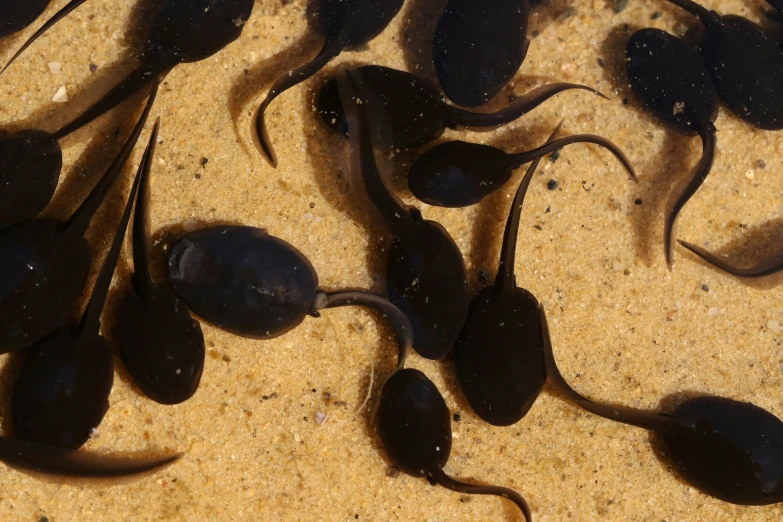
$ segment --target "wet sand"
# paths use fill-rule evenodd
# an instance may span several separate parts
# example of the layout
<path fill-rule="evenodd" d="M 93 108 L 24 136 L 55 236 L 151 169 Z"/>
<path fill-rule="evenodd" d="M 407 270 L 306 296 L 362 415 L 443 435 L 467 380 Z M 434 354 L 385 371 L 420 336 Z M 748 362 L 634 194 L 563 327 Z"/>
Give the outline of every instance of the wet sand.
<path fill-rule="evenodd" d="M 595 133 L 611 139 L 625 151 L 638 170 L 641 182 L 634 186 L 608 152 L 581 144 L 564 149 L 557 162 L 545 161 L 533 181 L 523 214 L 516 264 L 517 281 L 538 296 L 549 316 L 556 356 L 566 378 L 585 396 L 633 406 L 666 410 L 689 394 L 708 393 L 749 401 L 782 416 L 783 308 L 775 281 L 753 285 L 714 271 L 678 247 L 674 272 L 667 272 L 662 253 L 663 206 L 672 182 L 699 159 L 700 140 L 670 133 L 638 109 L 623 78 L 623 48 L 631 30 L 648 25 L 680 33 L 697 24 L 694 18 L 665 3 L 647 0 L 620 5 L 598 0 L 576 0 L 543 7 L 531 17 L 531 50 L 514 84 L 496 100 L 554 80 L 597 86 L 611 101 L 580 91 L 563 93 L 514 124 L 489 133 L 447 132 L 443 139 L 461 138 L 520 151 L 541 144 L 562 117 L 566 133 Z M 87 449 L 141 455 L 176 449 L 186 454 L 178 464 L 138 481 L 109 487 L 45 480 L 4 467 L 0 490 L 0 521 L 177 520 L 428 521 L 521 520 L 511 504 L 493 497 L 466 497 L 394 472 L 381 450 L 369 412 L 356 411 L 366 395 L 373 365 L 372 399 L 395 364 L 396 346 L 381 318 L 358 309 L 329 310 L 280 338 L 264 342 L 244 340 L 205 324 L 207 358 L 201 388 L 189 403 L 171 407 L 150 402 L 133 387 L 119 361 L 109 411 Z M 347 145 L 329 133 L 312 111 L 313 90 L 340 65 L 375 63 L 432 74 L 426 50 L 441 0 L 409 0 L 391 26 L 362 52 L 344 54 L 316 78 L 282 95 L 268 110 L 269 129 L 280 162 L 277 171 L 265 164 L 251 142 L 251 116 L 275 77 L 312 56 L 320 43 L 307 32 L 304 0 L 259 2 L 240 40 L 209 60 L 176 68 L 165 81 L 151 116 L 161 116 L 162 128 L 152 178 L 152 221 L 160 260 L 168 238 L 187 223 L 233 222 L 262 227 L 300 249 L 314 264 L 324 288 L 381 287 L 380 257 L 387 235 L 369 225 L 347 191 Z M 447 471 L 455 477 L 513 487 L 528 499 L 536 521 L 775 521 L 783 519 L 783 507 L 736 507 L 707 497 L 676 478 L 647 432 L 594 417 L 563 401 L 548 385 L 528 415 L 514 427 L 492 428 L 476 417 L 459 391 L 451 362 L 435 363 L 413 355 L 409 364 L 428 373 L 461 421 L 453 423 L 454 443 Z M 781 214 L 783 133 L 755 131 L 721 108 L 716 162 L 710 177 L 681 214 L 679 236 L 747 264 L 769 252 L 783 237 Z M 50 126 L 125 62 L 134 43 L 132 2 L 89 1 L 37 43 L 0 80 L 0 121 L 8 127 Z M 472 288 L 478 289 L 480 270 L 495 274 L 503 226 L 520 171 L 512 183 L 474 208 L 448 211 L 417 203 L 426 218 L 442 222 L 465 254 Z M 119 147 L 130 125 L 118 115 L 66 142 L 63 184 L 49 213 L 63 216 L 79 203 Z M 89 236 L 96 250 L 104 251 L 143 148 L 138 146 L 132 164 Z M 764 3 L 705 2 L 706 6 L 760 20 Z M 10 391 L 15 364 L 4 355 L 0 386 Z M 127 251 L 115 278 L 117 289 L 128 284 Z M 394 186 L 407 203 L 416 203 L 405 188 L 401 166 Z M 111 337 L 116 291 L 104 317 L 104 331 Z M 3 57 L 9 57 L 23 38 L 0 42 Z M 50 101 L 65 84 L 68 103 Z M 7 407 L 0 410 L 5 431 L 9 432 Z M 61 72 L 51 72 L 49 62 L 60 62 Z M 47 16 L 66 2 L 57 0 Z"/>

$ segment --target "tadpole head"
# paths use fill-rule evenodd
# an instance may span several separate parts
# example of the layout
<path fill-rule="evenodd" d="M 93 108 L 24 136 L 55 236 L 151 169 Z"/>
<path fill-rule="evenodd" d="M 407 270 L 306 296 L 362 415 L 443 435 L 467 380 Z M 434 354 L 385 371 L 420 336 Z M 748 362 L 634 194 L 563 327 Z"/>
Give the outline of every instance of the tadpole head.
<path fill-rule="evenodd" d="M 52 218 L 41 218 L 21 223 L 0 233 L 0 315 L 0 354 L 23 349 L 46 336 L 64 323 L 82 292 L 84 284 L 88 276 L 92 256 L 90 246 L 83 237 L 74 235 L 64 237 L 61 233 L 62 223 Z"/>
<path fill-rule="evenodd" d="M 479 203 L 485 196 L 501 188 L 512 176 L 512 166 L 506 153 L 494 147 L 458 141 L 442 143 L 431 149 L 416 161 L 409 172 L 408 183 L 411 191 L 418 199 L 432 205 L 447 207 L 465 207 Z"/>
<path fill-rule="evenodd" d="M 783 423 L 774 415 L 752 404 L 716 397 L 700 397 L 684 402 L 673 411 L 673 416 L 696 421 L 697 425 L 696 433 L 691 438 L 663 437 L 666 453 L 681 476 L 690 484 L 708 494 L 726 502 L 744 505 L 765 505 L 783 501 Z"/>
<path fill-rule="evenodd" d="M 414 349 L 423 357 L 437 360 L 445 358 L 454 345 L 463 326 L 467 313 L 470 298 L 468 290 L 464 260 L 458 247 L 445 229 L 434 221 L 423 221 L 417 225 L 413 236 L 393 241 L 387 260 L 387 292 L 390 300 L 408 316 L 413 327 Z"/>
<path fill-rule="evenodd" d="M 380 99 L 390 122 L 395 146 L 399 148 L 407 148 L 431 142 L 441 136 L 445 129 L 443 122 L 443 109 L 445 103 L 437 92 L 432 89 L 424 80 L 412 74 L 380 66 L 362 66 L 358 70 L 365 82 Z M 317 96 L 316 104 L 317 112 L 323 120 L 334 132 L 347 136 L 348 129 L 336 79 L 331 79 L 322 87 Z"/>
<path fill-rule="evenodd" d="M 62 166 L 62 151 L 59 144 L 49 133 L 38 130 L 25 130 L 0 137 L 0 195 L 3 199 L 3 203 L 0 207 L 0 231 L 24 220 L 35 218 L 49 203 L 57 187 Z"/>
<path fill-rule="evenodd" d="M 448 461 L 452 442 L 450 413 L 445 401 L 436 386 L 420 371 L 413 369 L 403 369 L 392 375 L 383 386 L 378 413 L 378 431 L 385 451 L 392 462 L 398 469 L 413 476 L 421 476 L 434 467 L 443 468 Z"/>
<path fill-rule="evenodd" d="M 166 286 L 154 285 L 143 298 L 131 291 L 123 299 L 120 311 L 118 339 L 121 357 L 135 384 L 151 399 L 162 404 L 178 404 L 188 399 L 197 391 L 203 371 L 205 355 L 204 337 L 199 323 L 192 318 L 185 304 Z"/>
<path fill-rule="evenodd" d="M 661 30 L 649 28 L 635 32 L 629 40 L 626 47 L 626 61 L 629 81 L 638 100 L 656 117 L 685 134 L 694 135 L 699 126 L 713 121 L 717 115 L 718 99 L 716 90 L 710 75 L 697 52 L 680 39 Z"/>
<path fill-rule="evenodd" d="M 239 38 L 245 24 L 249 18 L 256 0 L 169 0 L 163 4 L 154 17 L 148 35 L 147 49 L 153 52 L 158 53 L 177 63 L 195 62 L 208 58 Z"/>
<path fill-rule="evenodd" d="M 462 390 L 477 415 L 490 424 L 498 426 L 506 426 L 514 424 L 524 417 L 539 396 L 547 377 L 545 365 L 540 308 L 537 301 L 531 293 L 521 288 L 516 288 L 509 294 L 502 294 L 494 285 L 483 289 L 472 301 L 467 320 L 454 349 L 457 376 Z"/>
<path fill-rule="evenodd" d="M 269 235 L 264 230 L 243 226 L 216 226 L 187 234 L 177 241 L 170 250 L 168 258 L 168 276 L 174 290 L 193 312 L 217 326 L 234 334 L 254 339 L 269 339 L 283 334 L 300 324 L 311 309 L 318 286 L 318 278 L 312 266 L 305 256 L 285 241 Z"/>
<path fill-rule="evenodd" d="M 83 445 L 101 422 L 109 406 L 108 398 L 113 382 L 114 368 L 112 352 L 105 339 L 96 335 L 82 335 L 81 329 L 68 326 L 57 330 L 31 347 L 28 351 L 13 390 L 11 417 L 16 435 L 23 439 L 52 446 L 76 449 Z"/>

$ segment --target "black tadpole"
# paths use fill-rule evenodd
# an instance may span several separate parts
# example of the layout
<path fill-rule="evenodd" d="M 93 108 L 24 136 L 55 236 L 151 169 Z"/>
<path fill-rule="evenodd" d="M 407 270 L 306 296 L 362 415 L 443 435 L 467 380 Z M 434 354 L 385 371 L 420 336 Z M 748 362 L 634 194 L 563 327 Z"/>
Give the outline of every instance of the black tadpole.
<path fill-rule="evenodd" d="M 517 492 L 509 488 L 487 485 L 478 485 L 462 482 L 447 475 L 443 470 L 449 459 L 452 443 L 451 415 L 443 398 L 436 386 L 421 371 L 414 369 L 403 369 L 394 373 L 383 386 L 377 418 L 378 430 L 384 450 L 396 468 L 414 477 L 424 477 L 451 490 L 462 493 L 499 496 L 514 502 L 523 514 L 527 522 L 532 520 L 529 508 L 524 498 Z"/>
<path fill-rule="evenodd" d="M 528 0 L 449 0 L 437 27 L 433 43 L 433 57 L 436 73 L 446 96 L 456 104 L 468 107 L 482 106 L 499 93 L 518 71 L 528 51 L 527 31 L 529 12 Z"/>
<path fill-rule="evenodd" d="M 340 94 L 345 107 L 351 138 L 351 184 L 357 198 L 369 210 L 376 220 L 393 238 L 386 262 L 386 291 L 390 300 L 409 317 L 414 329 L 414 347 L 419 354 L 430 359 L 444 359 L 453 346 L 466 319 L 469 300 L 465 263 L 459 248 L 445 229 L 439 223 L 424 219 L 417 208 L 407 206 L 387 187 L 382 171 L 385 155 L 390 153 L 390 146 L 394 141 L 384 108 L 360 71 L 350 71 L 339 79 Z"/>
<path fill-rule="evenodd" d="M 633 167 L 623 152 L 615 145 L 603 137 L 592 135 L 573 135 L 547 143 L 533 150 L 511 154 L 490 146 L 457 141 L 446 142 L 438 145 L 429 150 L 412 165 L 408 177 L 408 185 L 412 193 L 419 199 L 431 205 L 447 207 L 463 207 L 477 204 L 486 196 L 500 189 L 511 178 L 513 171 L 522 165 L 528 163 L 564 146 L 575 143 L 593 143 L 607 149 L 621 162 L 633 181 L 638 181 Z"/>
<path fill-rule="evenodd" d="M 447 128 L 455 129 L 464 127 L 492 129 L 507 124 L 525 115 L 556 94 L 572 89 L 585 90 L 605 98 L 601 93 L 587 86 L 565 83 L 543 85 L 514 100 L 497 112 L 489 113 L 473 112 L 447 103 L 436 89 L 429 85 L 426 80 L 414 74 L 381 66 L 369 65 L 357 69 L 370 89 L 375 93 L 387 115 L 393 144 L 397 148 L 407 148 L 428 143 L 440 137 Z M 323 86 L 317 95 L 316 108 L 322 119 L 333 131 L 348 136 L 348 129 L 344 106 L 340 94 L 336 79 L 332 79 Z"/>
<path fill-rule="evenodd" d="M 664 230 L 664 253 L 668 268 L 672 268 L 676 221 L 683 207 L 703 183 L 710 171 L 715 157 L 716 131 L 713 122 L 717 116 L 718 102 L 717 92 L 708 72 L 697 53 L 680 39 L 658 29 L 643 29 L 633 34 L 626 47 L 626 61 L 630 84 L 639 101 L 663 123 L 683 134 L 700 136 L 703 144 L 702 157 L 689 173 L 683 176 L 671 191 L 666 204 Z"/>
<path fill-rule="evenodd" d="M 722 16 L 690 0 L 668 0 L 674 4 L 696 16 L 706 29 L 701 46 L 701 56 L 714 81 L 718 92 L 728 108 L 741 119 L 758 128 L 766 130 L 783 130 L 783 99 L 780 95 L 783 90 L 783 52 L 778 41 L 768 37 L 759 25 L 741 16 L 731 15 Z"/>
<path fill-rule="evenodd" d="M 243 226 L 216 226 L 186 234 L 173 245 L 168 256 L 168 277 L 174 291 L 194 313 L 222 329 L 243 337 L 263 340 L 279 337 L 302 323 L 307 315 L 314 314 L 320 310 L 342 306 L 363 306 L 378 311 L 390 322 L 398 339 L 399 347 L 398 365 L 402 368 L 414 331 L 407 317 L 394 305 L 385 299 L 367 291 L 350 289 L 336 292 L 325 292 L 318 289 L 318 277 L 309 260 L 289 243 L 268 234 L 266 230 Z"/>
<path fill-rule="evenodd" d="M 158 127 L 156 126 L 151 137 L 140 166 L 142 174 L 133 223 L 133 273 L 131 277 L 131 287 L 121 299 L 118 326 L 118 339 L 120 356 L 133 381 L 147 397 L 162 404 L 178 404 L 190 398 L 198 389 L 204 366 L 205 352 L 204 337 L 199 323 L 191 317 L 186 306 L 167 285 L 156 284 L 151 277 L 149 266 L 148 224 L 149 218 L 149 175 L 154 156 Z"/>
<path fill-rule="evenodd" d="M 705 396 L 689 399 L 677 406 L 670 414 L 658 413 L 622 406 L 599 403 L 586 398 L 572 388 L 559 371 L 554 358 L 546 316 L 542 307 L 541 318 L 544 329 L 544 345 L 547 374 L 554 388 L 569 401 L 590 412 L 608 419 L 653 431 L 661 437 L 665 453 L 680 476 L 689 484 L 711 496 L 730 503 L 744 505 L 765 505 L 783 502 L 783 422 L 774 415 L 752 404 L 714 396 Z"/>

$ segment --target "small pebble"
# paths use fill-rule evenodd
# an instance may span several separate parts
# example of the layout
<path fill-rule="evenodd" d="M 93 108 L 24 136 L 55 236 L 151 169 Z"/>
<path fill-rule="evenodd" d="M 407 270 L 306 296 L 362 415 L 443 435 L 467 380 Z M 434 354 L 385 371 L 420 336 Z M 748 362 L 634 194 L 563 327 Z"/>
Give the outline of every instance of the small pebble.
<path fill-rule="evenodd" d="M 51 101 L 58 103 L 66 103 L 68 100 L 67 91 L 65 85 L 62 85 L 57 91 L 53 97 Z"/>
<path fill-rule="evenodd" d="M 780 324 L 777 320 L 773 319 L 769 319 L 767 323 L 767 328 L 771 331 L 777 333 L 781 331 L 781 326 Z"/>
<path fill-rule="evenodd" d="M 48 63 L 48 67 L 51 73 L 55 74 L 59 74 L 61 72 L 62 66 L 60 62 L 53 61 Z"/>
<path fill-rule="evenodd" d="M 328 419 L 328 415 L 325 413 L 321 412 L 317 412 L 313 415 L 315 420 L 318 425 L 323 425 L 326 421 Z"/>
<path fill-rule="evenodd" d="M 549 190 L 554 190 L 558 187 L 558 183 L 556 180 L 552 179 L 547 184 L 548 191 Z"/>
<path fill-rule="evenodd" d="M 703 284 L 701 287 L 703 291 L 708 292 L 709 292 L 709 286 L 707 284 Z"/>
<path fill-rule="evenodd" d="M 753 180 L 755 176 L 755 174 L 754 170 L 750 169 L 745 172 L 745 177 L 749 180 Z"/>

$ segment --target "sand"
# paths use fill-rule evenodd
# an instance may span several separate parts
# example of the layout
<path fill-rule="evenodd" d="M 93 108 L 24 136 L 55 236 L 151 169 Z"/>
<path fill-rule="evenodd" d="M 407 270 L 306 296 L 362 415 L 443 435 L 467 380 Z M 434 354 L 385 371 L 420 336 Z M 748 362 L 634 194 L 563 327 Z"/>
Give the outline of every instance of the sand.
<path fill-rule="evenodd" d="M 556 356 L 564 374 L 586 396 L 644 408 L 667 409 L 685 394 L 710 393 L 755 403 L 778 415 L 783 408 L 781 396 L 783 307 L 775 284 L 752 285 L 714 271 L 678 247 L 674 272 L 667 272 L 662 254 L 663 205 L 671 183 L 699 158 L 700 142 L 668 132 L 637 108 L 622 77 L 622 49 L 630 27 L 650 26 L 683 33 L 695 19 L 662 2 L 647 0 L 616 6 L 603 0 L 576 0 L 543 8 L 531 17 L 531 50 L 515 82 L 500 98 L 549 81 L 571 81 L 598 87 L 612 98 L 605 102 L 585 92 L 565 92 L 512 125 L 489 133 L 449 132 L 445 135 L 522 151 L 542 142 L 562 117 L 567 133 L 598 133 L 616 142 L 637 166 L 641 183 L 633 185 L 610 154 L 591 146 L 570 146 L 555 163 L 546 160 L 533 182 L 523 213 L 516 265 L 517 280 L 539 298 L 549 314 Z M 382 452 L 369 413 L 356 411 L 366 394 L 374 364 L 373 398 L 394 364 L 397 346 L 379 317 L 351 308 L 327 311 L 280 338 L 264 342 L 245 340 L 204 325 L 208 354 L 201 388 L 192 400 L 174 407 L 155 404 L 136 391 L 119 363 L 109 410 L 88 449 L 140 455 L 178 450 L 186 454 L 180 462 L 149 477 L 119 485 L 67 484 L 2 468 L 0 519 L 9 521 L 280 520 L 325 521 L 431 521 L 520 520 L 512 505 L 493 497 L 466 497 L 394 472 Z M 391 26 L 361 52 L 344 54 L 321 75 L 281 96 L 268 111 L 269 128 L 280 162 L 277 171 L 265 164 L 251 143 L 251 115 L 275 77 L 312 56 L 319 42 L 307 34 L 304 0 L 259 2 L 240 40 L 209 60 L 176 68 L 167 79 L 151 115 L 163 121 L 153 173 L 152 220 L 162 257 L 166 234 L 184 223 L 236 222 L 261 227 L 293 244 L 313 261 L 323 288 L 380 287 L 378 255 L 386 234 L 369 226 L 350 196 L 346 182 L 347 150 L 343 141 L 331 135 L 312 112 L 311 95 L 328 72 L 345 63 L 374 63 L 431 73 L 425 51 L 441 0 L 410 0 Z M 478 420 L 459 391 L 451 362 L 437 363 L 412 356 L 409 364 L 428 373 L 461 421 L 453 423 L 454 445 L 447 471 L 457 477 L 514 487 L 527 497 L 536 521 L 781 521 L 781 507 L 738 507 L 715 500 L 684 484 L 658 456 L 647 432 L 592 416 L 561 400 L 548 385 L 528 415 L 515 426 L 495 429 Z M 681 214 L 679 236 L 746 263 L 761 257 L 781 238 L 781 133 L 756 131 L 722 109 L 718 121 L 718 156 L 710 177 Z M 51 124 L 124 61 L 134 41 L 127 34 L 132 1 L 88 2 L 41 40 L 0 79 L 0 121 L 15 128 Z M 472 288 L 479 288 L 479 270 L 495 273 L 502 231 L 515 182 L 473 209 L 445 210 L 418 203 L 425 217 L 443 223 L 465 254 Z M 49 213 L 68 215 L 120 145 L 115 121 L 67 142 L 62 190 Z M 104 251 L 142 147 L 90 236 L 97 251 Z M 706 1 L 706 6 L 760 20 L 764 2 Z M 0 384 L 10 390 L 14 366 L 5 362 Z M 127 285 L 127 252 L 115 280 L 118 288 Z M 103 318 L 110 337 L 116 291 Z M 399 177 L 394 187 L 407 202 L 415 202 Z M 9 57 L 22 39 L 3 42 L 3 57 Z M 51 102 L 63 85 L 69 102 Z M 559 182 L 557 190 L 546 190 L 550 179 Z M 47 15 L 66 3 L 56 0 Z"/>

